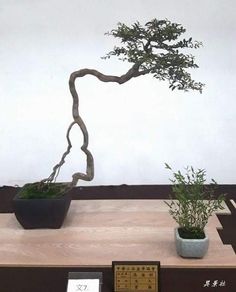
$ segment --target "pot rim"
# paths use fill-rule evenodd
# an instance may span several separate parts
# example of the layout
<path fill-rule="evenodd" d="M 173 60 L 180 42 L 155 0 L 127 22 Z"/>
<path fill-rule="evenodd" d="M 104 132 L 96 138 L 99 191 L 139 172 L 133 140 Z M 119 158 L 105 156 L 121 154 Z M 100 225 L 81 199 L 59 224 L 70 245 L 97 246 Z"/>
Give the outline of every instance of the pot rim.
<path fill-rule="evenodd" d="M 183 238 L 179 235 L 178 229 L 181 227 L 176 227 L 175 230 L 175 234 L 177 239 L 180 240 L 187 242 L 201 242 L 208 241 L 209 239 L 207 233 L 206 234 L 205 230 L 204 228 L 205 238 L 201 239 L 197 239 L 195 238 L 191 239 Z"/>

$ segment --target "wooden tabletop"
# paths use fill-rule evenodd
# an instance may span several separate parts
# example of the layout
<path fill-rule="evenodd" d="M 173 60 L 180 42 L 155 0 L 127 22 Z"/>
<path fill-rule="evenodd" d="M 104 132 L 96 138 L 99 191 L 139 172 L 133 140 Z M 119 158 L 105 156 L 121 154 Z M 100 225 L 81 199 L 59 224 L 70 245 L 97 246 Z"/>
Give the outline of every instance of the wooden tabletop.
<path fill-rule="evenodd" d="M 11 266 L 26 267 L 30 266 L 41 267 L 94 266 L 111 266 L 112 261 L 143 261 L 148 260 L 161 261 L 162 267 L 171 268 L 181 267 L 198 268 L 229 268 L 236 267 L 236 255 L 230 245 L 223 245 L 216 228 L 222 228 L 215 214 L 210 219 L 206 230 L 210 240 L 209 251 L 203 259 L 183 259 L 176 254 L 174 240 L 174 228 L 176 224 L 168 213 L 168 208 L 162 200 L 95 200 L 83 201 L 73 200 L 62 229 L 24 230 L 16 220 L 14 214 L 0 214 L 0 266 Z M 230 213 L 226 206 L 220 213 Z"/>

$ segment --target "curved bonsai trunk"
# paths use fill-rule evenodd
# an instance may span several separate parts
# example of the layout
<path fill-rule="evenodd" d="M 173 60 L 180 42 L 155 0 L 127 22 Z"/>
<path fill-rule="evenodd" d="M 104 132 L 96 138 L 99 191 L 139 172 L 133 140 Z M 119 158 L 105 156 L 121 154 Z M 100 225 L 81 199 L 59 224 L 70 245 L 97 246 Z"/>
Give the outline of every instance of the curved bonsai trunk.
<path fill-rule="evenodd" d="M 72 145 L 70 139 L 70 131 L 74 125 L 78 125 L 83 135 L 83 144 L 80 149 L 85 153 L 87 162 L 86 169 L 86 173 L 77 172 L 72 175 L 72 180 L 70 184 L 69 182 L 69 187 L 73 187 L 77 184 L 79 179 L 87 181 L 91 181 L 94 176 L 94 162 L 93 157 L 91 153 L 88 149 L 89 138 L 87 129 L 79 113 L 79 99 L 78 94 L 76 90 L 75 83 L 76 78 L 83 77 L 87 75 L 92 75 L 96 77 L 103 82 L 115 82 L 119 84 L 122 84 L 130 80 L 131 78 L 146 74 L 150 72 L 150 70 L 139 71 L 140 64 L 135 64 L 126 74 L 119 76 L 105 75 L 96 70 L 92 69 L 82 69 L 74 72 L 70 75 L 69 84 L 69 88 L 73 98 L 72 111 L 73 121 L 68 128 L 66 136 L 68 145 L 66 150 L 63 154 L 60 162 L 53 167 L 53 171 L 47 179 L 42 180 L 43 183 L 50 183 L 55 181 L 60 171 L 61 166 L 65 163 L 65 158 L 70 152 Z"/>

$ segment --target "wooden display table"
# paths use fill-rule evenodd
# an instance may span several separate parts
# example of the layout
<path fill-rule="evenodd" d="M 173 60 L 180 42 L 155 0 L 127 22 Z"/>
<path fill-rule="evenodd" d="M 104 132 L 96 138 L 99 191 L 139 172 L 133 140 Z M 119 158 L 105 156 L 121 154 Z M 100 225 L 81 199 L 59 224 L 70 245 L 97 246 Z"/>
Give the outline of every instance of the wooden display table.
<path fill-rule="evenodd" d="M 18 223 L 13 214 L 0 214 L 0 284 L 3 280 L 7 268 L 9 270 L 16 268 L 15 273 L 21 268 L 38 269 L 62 268 L 69 271 L 77 268 L 99 270 L 103 268 L 110 274 L 112 261 L 151 261 L 161 261 L 161 278 L 168 277 L 168 271 L 172 270 L 172 285 L 161 280 L 162 292 L 178 292 L 175 281 L 175 275 L 179 275 L 179 271 L 188 271 L 185 275 L 179 276 L 185 283 L 180 284 L 187 287 L 192 274 L 194 273 L 195 283 L 192 281 L 192 292 L 213 291 L 213 287 L 203 287 L 209 280 L 211 285 L 215 282 L 219 292 L 236 292 L 232 288 L 236 284 L 232 278 L 234 271 L 236 276 L 236 256 L 231 245 L 223 245 L 217 230 L 221 225 L 216 215 L 211 217 L 206 229 L 210 239 L 209 251 L 203 259 L 183 259 L 176 254 L 174 242 L 174 228 L 176 224 L 168 213 L 168 206 L 161 200 L 103 200 L 81 201 L 72 201 L 69 212 L 62 228 L 57 230 L 24 230 Z M 111 280 L 108 286 L 104 284 L 104 291 L 112 291 L 112 285 Z M 1 292 L 15 291 L 19 292 L 24 290 L 16 290 L 5 287 L 6 290 L 0 289 Z M 225 214 L 230 213 L 226 206 L 221 212 Z M 183 277 L 189 273 L 189 280 Z M 44 292 L 52 290 L 41 290 Z M 183 289 L 180 291 L 188 291 Z"/>

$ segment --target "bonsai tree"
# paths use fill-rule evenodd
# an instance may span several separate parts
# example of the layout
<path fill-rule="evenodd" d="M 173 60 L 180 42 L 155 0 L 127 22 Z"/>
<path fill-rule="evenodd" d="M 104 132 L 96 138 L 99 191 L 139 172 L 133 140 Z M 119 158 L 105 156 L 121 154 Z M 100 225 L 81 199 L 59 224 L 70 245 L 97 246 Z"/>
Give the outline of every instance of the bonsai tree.
<path fill-rule="evenodd" d="M 165 164 L 166 168 L 172 172 L 173 178 L 169 180 L 173 183 L 172 191 L 175 197 L 169 202 L 165 202 L 169 207 L 169 213 L 178 224 L 179 226 L 179 234 L 181 238 L 196 239 L 201 239 L 205 238 L 204 228 L 207 224 L 209 219 L 217 210 L 224 209 L 223 204 L 225 197 L 224 193 L 215 198 L 215 194 L 217 184 L 212 178 L 210 186 L 206 186 L 206 171 L 203 169 L 199 169 L 195 170 L 192 166 L 185 169 L 186 171 L 184 174 L 180 171 L 174 172 L 168 164 Z"/>
<path fill-rule="evenodd" d="M 72 111 L 73 119 L 66 132 L 67 147 L 60 160 L 53 168 L 52 173 L 45 179 L 38 183 L 35 183 L 33 187 L 38 189 L 39 191 L 44 190 L 48 196 L 52 196 L 51 189 L 48 193 L 49 189 L 54 188 L 54 184 L 62 166 L 65 162 L 66 157 L 70 152 L 72 145 L 70 138 L 71 129 L 76 125 L 79 127 L 83 135 L 83 144 L 80 149 L 85 153 L 87 163 L 85 172 L 77 172 L 72 175 L 72 181 L 63 185 L 63 188 L 72 188 L 81 180 L 89 181 L 93 179 L 94 175 L 94 162 L 93 157 L 88 148 L 89 139 L 88 132 L 79 112 L 79 97 L 75 85 L 75 79 L 91 74 L 103 82 L 114 82 L 121 84 L 139 76 L 150 74 L 155 78 L 159 80 L 168 81 L 170 90 L 176 89 L 185 91 L 194 90 L 202 92 L 203 84 L 192 79 L 188 69 L 198 68 L 193 55 L 185 53 L 187 49 L 199 48 L 202 44 L 197 41 L 193 41 L 192 38 L 186 39 L 180 37 L 186 32 L 181 24 L 173 23 L 166 19 L 162 20 L 154 19 L 142 26 L 138 21 L 130 26 L 119 22 L 117 27 L 106 34 L 120 39 L 121 45 L 117 46 L 104 57 L 104 59 L 109 59 L 114 56 L 118 57 L 121 61 L 126 61 L 131 64 L 130 69 L 124 74 L 120 76 L 110 75 L 106 75 L 94 69 L 85 68 L 74 72 L 70 75 L 69 82 L 69 87 L 73 100 Z"/>

